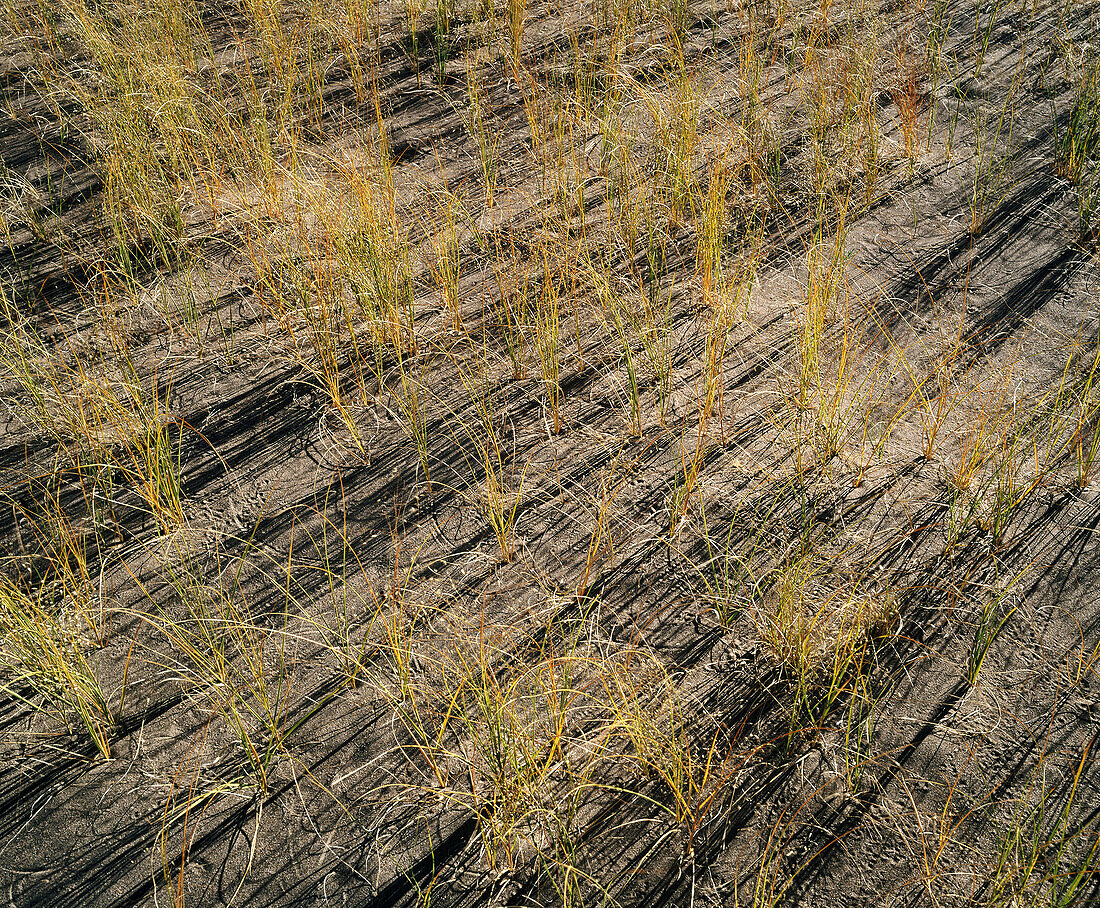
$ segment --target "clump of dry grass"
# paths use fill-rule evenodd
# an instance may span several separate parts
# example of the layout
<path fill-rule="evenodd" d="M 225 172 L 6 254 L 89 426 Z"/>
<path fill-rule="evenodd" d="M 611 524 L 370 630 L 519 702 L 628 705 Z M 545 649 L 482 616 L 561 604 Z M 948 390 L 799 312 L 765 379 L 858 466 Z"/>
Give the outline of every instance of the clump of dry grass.
<path fill-rule="evenodd" d="M 753 607 L 751 614 L 762 641 L 791 681 L 794 706 L 792 723 L 820 724 L 843 695 L 849 692 L 854 678 L 863 670 L 875 637 L 889 632 L 896 620 L 896 607 L 889 593 L 875 594 L 861 589 L 832 572 L 822 553 L 811 550 L 790 560 L 776 571 L 762 600 Z"/>
<path fill-rule="evenodd" d="M 5 576 L 0 576 L 0 669 L 5 677 L 0 683 L 5 694 L 35 710 L 54 712 L 67 727 L 75 723 L 81 727 L 101 757 L 109 759 L 111 734 L 115 712 L 95 670 L 85 654 L 87 644 L 77 622 L 79 615 L 61 602 L 52 602 L 33 595 Z"/>

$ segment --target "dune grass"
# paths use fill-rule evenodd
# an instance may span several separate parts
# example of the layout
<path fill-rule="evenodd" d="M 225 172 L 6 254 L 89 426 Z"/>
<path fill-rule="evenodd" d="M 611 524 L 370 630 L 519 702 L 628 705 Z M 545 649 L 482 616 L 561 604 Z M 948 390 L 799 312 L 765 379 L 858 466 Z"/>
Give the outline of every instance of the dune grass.
<path fill-rule="evenodd" d="M 669 859 L 694 890 L 716 864 L 720 826 L 778 791 L 779 767 L 803 767 L 816 752 L 833 767 L 757 823 L 757 852 L 729 852 L 732 904 L 795 903 L 815 861 L 846 835 L 806 847 L 814 804 L 885 793 L 915 869 L 902 883 L 937 904 L 950 886 L 971 887 L 971 905 L 1072 904 L 1090 886 L 1098 854 L 1093 822 L 1077 818 L 1088 743 L 1068 787 L 1047 781 L 1044 755 L 1026 792 L 1002 793 L 972 849 L 949 788 L 938 816 L 897 791 L 891 693 L 932 663 L 977 697 L 997 680 L 997 655 L 1028 610 L 1019 604 L 1037 563 L 1023 516 L 1043 493 L 1087 496 L 1100 470 L 1095 304 L 1042 363 L 1000 343 L 1013 310 L 982 323 L 976 251 L 1011 220 L 1025 152 L 1074 195 L 1063 242 L 1092 256 L 1100 222 L 1097 54 L 1063 14 L 1051 52 L 1066 76 L 1043 138 L 1026 143 L 1028 41 L 1003 58 L 1004 4 L 980 5 L 963 27 L 950 4 L 755 1 L 736 11 L 700 2 L 601 2 L 591 10 L 525 1 L 298 4 L 252 0 L 214 12 L 194 0 L 4 2 L 4 38 L 25 57 L 23 74 L 96 184 L 76 226 L 13 177 L 0 186 L 0 226 L 13 261 L 53 248 L 77 286 L 68 310 L 1 287 L 0 378 L 26 453 L 23 476 L 3 488 L 12 519 L 0 579 L 0 688 L 50 734 L 72 733 L 108 760 L 135 674 L 169 684 L 202 719 L 164 802 L 154 875 L 174 905 L 188 901 L 192 831 L 221 794 L 255 793 L 253 838 L 238 894 L 251 870 L 267 799 L 309 780 L 352 813 L 307 757 L 308 731 L 331 704 L 373 698 L 389 736 L 361 784 L 395 814 L 473 823 L 477 864 L 504 881 L 530 876 L 534 902 L 610 905 L 637 899 L 624 865 Z M 943 255 L 957 271 L 900 302 L 868 252 L 903 234 L 903 263 L 926 239 L 918 195 L 928 174 L 950 174 L 963 239 Z M 732 707 L 714 694 L 710 656 L 680 665 L 667 623 L 679 612 L 696 637 L 752 653 L 752 705 Z M 250 442 L 210 441 L 223 404 L 252 387 Z M 316 471 L 299 486 L 248 476 L 248 452 L 265 467 Z M 1092 673 L 1098 647 L 1080 622 L 1074 685 Z M 302 410 L 294 454 L 264 433 Z M 593 855 L 592 823 L 623 848 L 609 866 Z M 111 628 L 122 623 L 137 643 L 110 650 Z M 1039 29 L 1026 4 L 1010 28 Z M 655 601 L 661 563 L 678 572 Z M 437 877 L 416 882 L 427 905 Z"/>

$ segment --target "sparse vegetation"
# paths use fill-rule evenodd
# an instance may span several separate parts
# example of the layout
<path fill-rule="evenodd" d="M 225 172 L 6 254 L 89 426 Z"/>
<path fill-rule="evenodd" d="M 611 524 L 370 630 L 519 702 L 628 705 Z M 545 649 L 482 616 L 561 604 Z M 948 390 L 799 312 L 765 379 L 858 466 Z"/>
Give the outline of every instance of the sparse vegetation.
<path fill-rule="evenodd" d="M 0 883 L 12 904 L 753 905 L 1068 906 L 1100 900 L 1095 678 L 1100 631 L 1094 587 L 1100 435 L 1097 239 L 1100 226 L 1100 80 L 1093 0 L 1056 5 L 858 0 L 554 4 L 523 0 L 290 3 L 283 0 L 0 0 L 0 778 Z"/>

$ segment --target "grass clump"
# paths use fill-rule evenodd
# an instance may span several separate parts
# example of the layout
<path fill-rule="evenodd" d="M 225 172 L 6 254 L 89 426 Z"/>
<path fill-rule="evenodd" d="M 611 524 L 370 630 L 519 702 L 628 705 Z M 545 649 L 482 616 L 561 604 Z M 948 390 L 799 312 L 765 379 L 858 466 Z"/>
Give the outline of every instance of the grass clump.
<path fill-rule="evenodd" d="M 52 713 L 71 729 L 75 725 L 82 729 L 98 754 L 105 759 L 110 757 L 111 730 L 114 723 L 114 712 L 95 672 L 84 651 L 88 643 L 82 642 L 75 615 L 62 612 L 60 606 L 33 597 L 10 579 L 0 576 L 0 665 L 6 678 L 3 683 L 5 693 L 36 711 Z"/>

